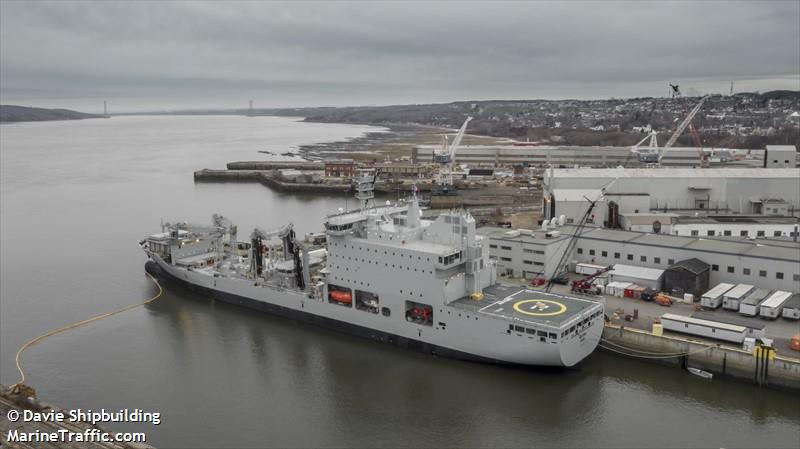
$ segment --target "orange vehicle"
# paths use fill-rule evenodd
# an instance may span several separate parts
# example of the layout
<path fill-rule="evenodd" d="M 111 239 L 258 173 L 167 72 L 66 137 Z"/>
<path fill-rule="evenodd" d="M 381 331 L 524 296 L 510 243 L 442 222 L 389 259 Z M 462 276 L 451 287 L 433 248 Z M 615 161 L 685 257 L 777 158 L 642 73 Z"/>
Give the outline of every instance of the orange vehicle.
<path fill-rule="evenodd" d="M 672 302 L 670 298 L 663 294 L 660 293 L 656 295 L 655 299 L 656 303 L 662 306 L 669 307 L 671 306 Z"/>
<path fill-rule="evenodd" d="M 330 298 L 338 302 L 342 303 L 351 304 L 352 302 L 352 297 L 351 293 L 337 290 L 330 291 Z"/>
<path fill-rule="evenodd" d="M 800 333 L 796 334 L 792 337 L 790 346 L 792 350 L 799 351 L 800 351 Z"/>

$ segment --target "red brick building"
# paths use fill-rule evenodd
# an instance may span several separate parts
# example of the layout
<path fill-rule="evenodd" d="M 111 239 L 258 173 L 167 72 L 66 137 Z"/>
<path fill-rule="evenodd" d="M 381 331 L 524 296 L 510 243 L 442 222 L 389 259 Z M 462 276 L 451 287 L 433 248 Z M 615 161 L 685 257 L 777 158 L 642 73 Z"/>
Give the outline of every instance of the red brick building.
<path fill-rule="evenodd" d="M 325 161 L 325 176 L 332 177 L 352 177 L 354 174 L 356 166 L 355 162 L 351 159 L 341 159 L 337 160 Z"/>

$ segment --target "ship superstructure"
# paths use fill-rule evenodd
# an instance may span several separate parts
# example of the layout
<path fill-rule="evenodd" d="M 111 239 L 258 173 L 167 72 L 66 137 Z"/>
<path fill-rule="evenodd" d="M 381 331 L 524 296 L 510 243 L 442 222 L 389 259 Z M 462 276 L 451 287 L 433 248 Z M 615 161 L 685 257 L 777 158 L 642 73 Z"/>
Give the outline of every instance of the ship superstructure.
<path fill-rule="evenodd" d="M 195 226 L 185 223 L 165 225 L 162 233 L 149 236 L 140 243 L 150 259 L 147 271 L 179 281 L 221 300 L 430 353 L 466 359 L 516 364 L 572 366 L 594 351 L 602 334 L 603 305 L 589 300 L 546 293 L 497 283 L 495 265 L 488 255 L 488 240 L 476 234 L 476 220 L 465 210 L 446 211 L 433 220 L 423 219 L 416 195 L 403 202 L 374 205 L 370 171 L 357 172 L 354 184 L 361 207 L 353 211 L 343 211 L 327 217 L 324 236 L 298 241 L 291 224 L 271 232 L 255 229 L 247 242 L 238 240 L 236 226 L 216 214 L 211 227 Z"/>

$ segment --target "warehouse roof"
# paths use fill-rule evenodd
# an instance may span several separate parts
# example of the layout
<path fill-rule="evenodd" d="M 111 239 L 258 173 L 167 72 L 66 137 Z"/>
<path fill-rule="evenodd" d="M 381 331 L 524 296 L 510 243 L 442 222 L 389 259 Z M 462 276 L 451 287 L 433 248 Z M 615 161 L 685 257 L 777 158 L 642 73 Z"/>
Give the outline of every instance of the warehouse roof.
<path fill-rule="evenodd" d="M 628 168 L 618 167 L 616 168 L 581 168 L 553 169 L 553 177 L 558 178 L 689 178 L 693 179 L 714 178 L 800 178 L 800 169 L 794 168 L 670 168 Z"/>
<path fill-rule="evenodd" d="M 733 240 L 729 238 L 701 238 L 663 234 L 656 234 L 595 227 L 596 228 L 585 228 L 580 235 L 581 239 L 606 241 L 629 244 L 675 248 L 705 252 L 712 252 L 742 256 L 795 261 L 800 260 L 800 244 L 787 240 L 758 239 L 754 240 Z M 564 225 L 548 231 L 558 230 L 561 236 L 554 238 L 544 238 L 545 231 L 536 228 L 532 232 L 533 236 L 522 234 L 514 237 L 507 235 L 508 229 L 493 227 L 482 227 L 477 229 L 477 233 L 494 239 L 546 245 L 570 237 L 575 230 L 575 225 Z"/>
<path fill-rule="evenodd" d="M 703 223 L 710 224 L 791 224 L 800 223 L 798 218 L 787 216 L 737 216 L 676 216 L 675 224 Z M 658 215 L 668 215 L 666 214 L 655 214 Z M 630 214 L 625 214 L 626 218 Z"/>
<path fill-rule="evenodd" d="M 657 280 L 661 278 L 665 270 L 644 267 L 620 264 L 615 264 L 614 269 L 609 272 L 613 276 L 621 276 L 640 279 L 651 280 Z"/>
<path fill-rule="evenodd" d="M 574 226 L 563 226 L 556 229 L 550 229 L 547 231 L 540 229 L 536 229 L 527 231 L 518 235 L 508 235 L 514 230 L 497 227 L 486 226 L 476 229 L 476 234 L 497 240 L 511 241 L 525 243 L 530 243 L 547 244 L 561 240 L 565 238 L 571 237 L 574 230 Z M 546 238 L 544 233 L 553 231 L 554 230 L 559 231 L 560 235 L 556 237 Z"/>
<path fill-rule="evenodd" d="M 622 241 L 626 242 L 635 239 L 644 234 L 640 233 L 620 230 L 601 228 L 594 228 L 584 233 L 581 237 L 586 237 L 607 240 Z"/>
<path fill-rule="evenodd" d="M 552 190 L 555 197 L 558 202 L 569 201 L 586 202 L 588 207 L 587 199 L 592 201 L 597 200 L 602 201 L 602 193 L 600 189 L 561 189 L 557 188 Z"/>
<path fill-rule="evenodd" d="M 680 218 L 677 214 L 669 213 L 621 213 L 620 216 L 625 218 L 628 224 L 635 225 L 650 225 L 656 221 L 660 222 L 663 224 L 669 224 Z"/>
<path fill-rule="evenodd" d="M 766 326 L 763 321 L 737 317 L 736 316 L 724 315 L 715 312 L 703 311 L 700 311 L 692 313 L 691 317 L 694 318 L 741 326 L 752 329 L 759 330 L 763 330 Z"/>
<path fill-rule="evenodd" d="M 655 245 L 677 247 L 683 247 L 695 241 L 693 238 L 684 236 L 678 236 L 666 234 L 648 234 L 641 234 L 633 243 L 649 245 Z"/>
<path fill-rule="evenodd" d="M 766 148 L 769 151 L 797 151 L 797 148 L 793 145 L 767 145 Z"/>

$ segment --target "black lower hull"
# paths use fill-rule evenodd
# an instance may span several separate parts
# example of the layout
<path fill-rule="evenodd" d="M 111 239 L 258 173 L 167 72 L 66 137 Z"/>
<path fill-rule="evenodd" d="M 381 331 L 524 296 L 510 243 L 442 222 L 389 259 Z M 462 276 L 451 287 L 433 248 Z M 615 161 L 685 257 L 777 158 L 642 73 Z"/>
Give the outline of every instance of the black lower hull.
<path fill-rule="evenodd" d="M 377 330 L 292 309 L 256 300 L 241 296 L 210 289 L 196 285 L 175 277 L 161 268 L 156 262 L 148 261 L 145 265 L 145 270 L 153 276 L 185 287 L 192 291 L 226 303 L 237 305 L 302 322 L 313 324 L 336 331 L 398 346 L 402 348 L 439 356 L 462 360 L 485 363 L 509 365 L 509 363 L 494 359 L 479 356 L 451 349 Z"/>

